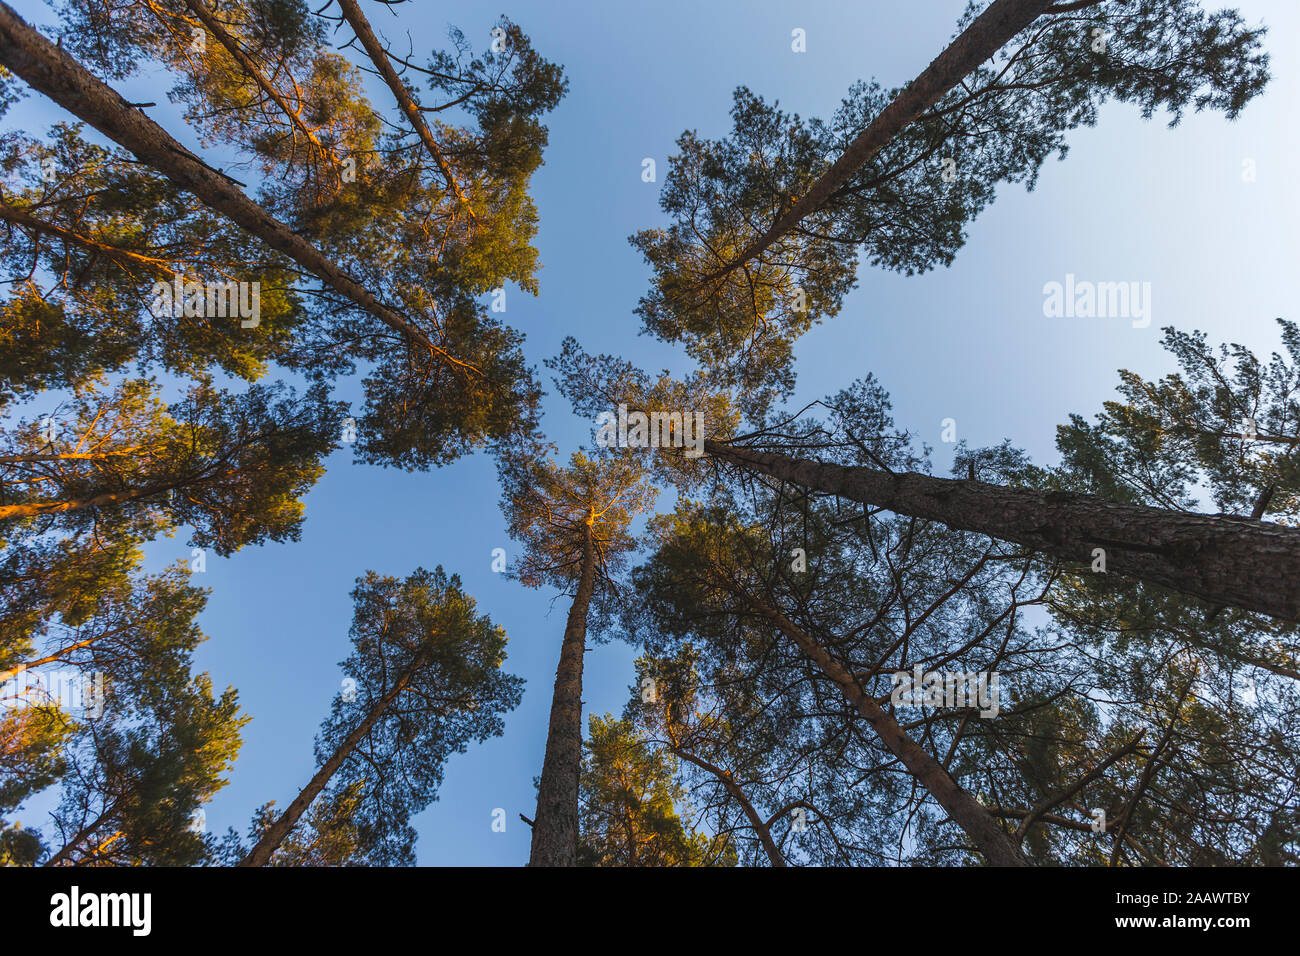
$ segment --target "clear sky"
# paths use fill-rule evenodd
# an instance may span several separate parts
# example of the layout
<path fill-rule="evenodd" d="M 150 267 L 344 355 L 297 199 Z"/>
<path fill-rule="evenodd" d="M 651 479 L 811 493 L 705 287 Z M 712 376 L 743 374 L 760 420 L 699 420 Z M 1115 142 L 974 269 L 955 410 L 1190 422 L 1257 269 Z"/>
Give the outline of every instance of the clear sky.
<path fill-rule="evenodd" d="M 1239 0 L 1235 5 L 1250 23 L 1265 22 L 1274 80 L 1235 124 L 1214 113 L 1187 116 L 1176 130 L 1121 103 L 1106 106 L 1096 127 L 1072 132 L 1068 159 L 1048 162 L 1033 193 L 1008 186 L 970 229 L 967 244 L 952 267 L 912 279 L 865 268 L 841 315 L 804 336 L 797 347 L 798 403 L 835 391 L 871 371 L 892 394 L 897 422 L 931 443 L 945 468 L 952 448 L 940 443 L 941 420 L 954 417 L 959 437 L 978 447 L 1010 438 L 1041 463 L 1055 462 L 1054 430 L 1072 411 L 1091 416 L 1114 391 L 1119 367 L 1157 377 L 1173 367 L 1158 343 L 1162 326 L 1205 330 L 1213 342 L 1238 341 L 1265 355 L 1279 346 L 1274 317 L 1300 318 L 1296 240 L 1300 7 L 1294 0 Z M 540 210 L 540 297 L 509 289 L 506 320 L 526 334 L 525 353 L 537 367 L 572 333 L 588 351 L 620 353 L 648 370 L 687 368 L 681 353 L 639 333 L 634 308 L 649 272 L 625 238 L 663 220 L 656 198 L 676 138 L 687 128 L 712 137 L 727 133 L 732 89 L 741 84 L 803 116 L 830 115 L 853 80 L 875 77 L 888 87 L 910 80 L 947 43 L 966 0 L 777 3 L 740 0 L 638 4 L 583 0 L 418 0 L 397 9 L 401 24 L 374 3 L 365 5 L 375 27 L 395 41 L 408 31 L 419 62 L 455 23 L 481 48 L 501 11 L 523 27 L 543 56 L 566 67 L 570 93 L 549 118 L 550 144 L 532 190 Z M 418 565 L 447 567 L 510 637 L 507 669 L 528 679 L 523 702 L 507 719 L 505 734 L 452 759 L 439 800 L 416 819 L 420 864 L 517 865 L 526 862 L 530 833 L 517 814 L 532 815 L 567 599 L 521 586 L 490 570 L 493 548 L 515 552 L 503 529 L 493 464 L 482 454 L 423 475 L 356 465 L 343 450 L 309 497 L 301 542 L 246 549 L 225 560 L 210 555 L 195 583 L 212 589 L 196 664 L 220 687 L 234 685 L 251 720 L 230 783 L 206 809 L 209 830 L 245 829 L 254 807 L 272 798 L 284 807 L 313 773 L 312 739 L 343 676 L 336 665 L 347 653 L 353 579 L 368 569 L 403 577 Z M 1080 280 L 1150 282 L 1152 322 L 1140 330 L 1125 319 L 1045 318 L 1042 287 L 1069 274 Z M 621 711 L 632 679 L 633 649 L 615 644 L 589 647 L 584 694 L 588 712 Z M 547 395 L 544 426 L 564 456 L 590 438 L 590 423 L 576 419 L 562 397 Z M 170 84 L 155 75 L 122 87 L 133 99 L 161 101 L 149 113 L 190 146 L 196 140 L 159 92 Z M 6 120 L 34 133 L 65 116 L 34 93 L 12 109 Z M 151 568 L 189 556 L 185 532 L 149 548 Z M 38 0 L 8 0 L 30 22 L 51 23 L 55 16 Z M 645 157 L 656 159 L 660 183 L 641 181 Z M 794 28 L 806 30 L 807 53 L 790 50 Z M 490 829 L 495 807 L 507 811 L 506 833 Z M 371 84 L 373 102 L 391 108 L 388 90 Z M 1241 174 L 1253 159 L 1254 182 Z"/>

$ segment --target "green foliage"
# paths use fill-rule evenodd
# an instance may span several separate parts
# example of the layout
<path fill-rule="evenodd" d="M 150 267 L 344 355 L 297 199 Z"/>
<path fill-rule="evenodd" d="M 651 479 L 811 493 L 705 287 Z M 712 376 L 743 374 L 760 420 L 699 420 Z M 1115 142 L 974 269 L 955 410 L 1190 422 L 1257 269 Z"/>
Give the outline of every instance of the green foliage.
<path fill-rule="evenodd" d="M 110 689 L 104 715 L 95 722 L 93 733 L 80 734 L 69 754 L 69 771 L 64 778 L 63 797 L 53 816 L 61 847 L 49 859 L 81 865 L 194 865 L 206 854 L 205 840 L 194 823 L 195 814 L 226 782 L 223 776 L 234 762 L 240 746 L 240 730 L 249 718 L 240 714 L 235 691 L 229 688 L 217 698 L 206 674 L 180 684 L 179 677 L 167 686 L 152 688 L 148 699 L 133 700 Z"/>
<path fill-rule="evenodd" d="M 341 840 L 348 848 L 347 859 L 375 865 L 410 865 L 415 835 L 408 821 L 436 798 L 447 760 L 474 742 L 502 734 L 504 714 L 519 704 L 523 680 L 500 671 L 505 659 L 506 637 L 461 589 L 460 579 L 437 568 L 432 572 L 420 568 L 403 580 L 367 572 L 354 588 L 353 652 L 340 666 L 357 684 L 352 699 L 338 694 L 316 740 L 316 755 L 320 765 L 332 757 L 357 726 L 394 690 L 395 696 L 337 770 L 310 823 L 318 839 Z"/>
<path fill-rule="evenodd" d="M 556 105 L 567 87 L 562 69 L 539 56 L 519 26 L 501 19 L 500 50 L 474 56 L 462 32 L 451 30 L 452 50 L 433 51 L 428 67 L 397 61 L 426 77 L 432 97 L 419 107 L 429 120 L 441 162 L 435 160 L 405 123 L 389 124 L 364 95 L 361 70 L 326 46 L 326 22 L 299 0 L 250 0 L 212 5 L 216 28 L 200 25 L 186 2 L 70 0 L 61 7 L 63 47 L 111 79 L 159 64 L 179 79 L 171 94 L 204 141 L 231 145 L 263 175 L 259 202 L 417 330 L 408 339 L 237 230 L 149 171 L 131 166 L 129 189 L 93 181 L 114 178 L 119 160 L 92 162 L 83 154 L 61 158 L 53 188 L 40 177 L 41 143 L 13 143 L 14 206 L 66 229 L 51 242 L 45 234 L 41 266 L 66 274 L 68 256 L 91 261 L 67 294 L 28 289 L 11 304 L 0 333 L 47 356 L 34 367 L 0 368 L 15 389 L 68 385 L 134 360 L 194 374 L 210 365 L 254 379 L 272 363 L 325 379 L 367 365 L 357 453 L 365 462 L 420 469 L 442 465 L 469 451 L 536 428 L 537 388 L 520 350 L 521 336 L 487 316 L 470 298 L 511 281 L 535 294 L 537 211 L 527 191 L 548 136 L 540 117 Z M 244 330 L 235 323 L 142 319 L 145 283 L 174 272 L 209 280 L 224 277 L 261 281 L 267 314 L 258 329 Z M 37 254 L 20 243 L 10 258 L 15 275 Z M 28 240 L 42 230 L 9 217 L 11 230 Z M 209 247 L 191 240 L 217 232 Z M 102 244 L 87 252 L 84 238 Z"/>
<path fill-rule="evenodd" d="M 803 121 L 741 87 L 734 93 L 732 133 L 719 141 L 683 133 L 659 198 L 670 224 L 634 234 L 632 241 L 654 270 L 651 289 L 638 306 L 647 331 L 666 341 L 683 343 L 719 384 L 734 387 L 747 410 L 760 415 L 793 388 L 793 344 L 812 324 L 836 314 L 855 281 L 857 260 L 909 275 L 951 263 L 965 240 L 967 226 L 993 199 L 999 184 L 1023 182 L 1032 188 L 1041 165 L 1054 153 L 1064 156 L 1068 131 L 1095 122 L 1100 105 L 1110 99 L 1134 103 L 1145 117 L 1166 109 L 1176 123 L 1184 110 L 1218 109 L 1232 119 L 1266 85 L 1268 57 L 1260 49 L 1263 30 L 1249 27 L 1234 10 L 1206 13 L 1192 0 L 1113 0 L 1037 20 L 1005 46 L 998 62 L 984 64 L 860 166 L 827 202 L 746 265 L 731 270 L 732 262 L 808 189 L 901 91 L 866 82 L 856 83 L 831 118 Z M 967 26 L 980 9 L 972 2 L 958 28 Z"/>
<path fill-rule="evenodd" d="M 1296 714 L 1295 669 L 1284 654 L 1289 630 L 1230 610 L 1210 625 L 1193 603 L 1050 562 L 926 522 L 865 510 L 799 488 L 743 480 L 714 486 L 704 503 L 687 501 L 651 523 L 654 552 L 631 576 L 633 601 L 622 616 L 623 631 L 647 650 L 637 675 L 654 679 L 657 705 L 633 698 L 626 715 L 644 722 L 662 748 L 682 756 L 693 795 L 712 831 L 733 833 L 742 861 L 764 863 L 748 803 L 762 820 L 779 807 L 805 806 L 809 829 L 800 836 L 778 824 L 774 837 L 790 862 L 964 862 L 963 839 L 869 730 L 821 668 L 773 629 L 772 611 L 786 616 L 881 702 L 889 700 L 888 673 L 913 669 L 999 672 L 1005 700 L 996 721 L 944 708 L 893 711 L 904 733 L 930 751 L 1011 832 L 1036 807 L 1040 815 L 1016 837 L 1039 864 L 1205 864 L 1286 858 L 1294 852 L 1291 728 Z M 905 433 L 895 432 L 887 396 L 869 379 L 823 401 L 824 421 L 769 419 L 767 441 L 825 461 L 884 470 L 929 471 Z M 958 449 L 953 472 L 1008 485 L 1060 487 L 1073 472 L 1034 467 L 1022 452 L 1006 443 L 990 449 Z M 1285 408 L 1290 371 L 1275 357 L 1275 398 L 1252 396 L 1258 408 Z M 1168 461 L 1196 473 L 1193 456 L 1170 443 Z M 1111 821 L 1104 837 L 1090 832 L 1092 810 L 1101 807 Z M 1055 628 L 1031 627 L 1036 606 L 1053 611 Z M 1275 411 L 1269 421 L 1290 428 L 1285 411 Z"/>
<path fill-rule="evenodd" d="M 192 544 L 221 553 L 300 536 L 304 497 L 338 443 L 345 406 L 328 398 L 333 380 L 360 371 L 357 460 L 416 471 L 443 465 L 484 446 L 497 453 L 508 530 L 522 548 L 512 573 L 524 584 L 570 590 L 595 566 L 594 633 L 623 635 L 643 651 L 624 718 L 592 716 L 580 774 L 580 863 L 596 866 L 975 864 L 981 857 L 915 765 L 899 758 L 898 735 L 957 782 L 1038 865 L 1296 864 L 1300 655 L 1294 627 L 1054 561 L 969 532 L 858 506 L 661 449 L 573 455 L 565 468 L 548 456 L 539 429 L 541 390 L 522 352 L 522 337 L 474 300 L 509 283 L 537 294 L 537 208 L 528 191 L 567 81 L 511 20 L 498 20 L 500 48 L 476 54 L 458 28 L 421 64 L 390 53 L 434 141 L 383 115 L 364 94 L 364 69 L 330 47 L 329 16 L 300 0 L 212 2 L 213 24 L 183 0 L 62 0 L 61 47 L 109 80 L 160 70 L 202 144 L 232 148 L 259 204 L 416 331 L 406 335 L 271 249 L 123 150 L 87 143 L 78 124 L 0 136 L 0 264 L 12 290 L 0 303 L 0 408 L 57 406 L 51 416 L 10 417 L 0 437 L 0 677 L 46 663 L 108 678 L 104 714 L 72 716 L 43 701 L 0 710 L 0 816 L 58 785 L 52 828 L 0 819 L 0 865 L 179 865 L 242 861 L 250 847 L 234 830 L 218 841 L 193 826 L 194 815 L 225 783 L 246 721 L 235 693 L 190 672 L 206 597 L 181 566 L 141 575 L 143 544 L 188 525 Z M 588 354 L 570 337 L 548 365 L 578 415 L 631 410 L 703 411 L 709 440 L 733 440 L 745 419 L 760 446 L 796 449 L 824 464 L 929 472 L 928 452 L 893 425 L 888 396 L 870 375 L 820 402 L 822 421 L 775 410 L 794 388 L 793 345 L 855 288 L 859 261 L 910 276 L 953 263 L 972 222 L 1008 183 L 1033 187 L 1044 164 L 1111 99 L 1133 104 L 1144 118 L 1211 109 L 1234 119 L 1269 80 L 1261 35 L 1234 11 L 1204 12 L 1194 0 L 1105 0 L 1048 12 L 853 171 L 824 204 L 740 266 L 734 265 L 902 91 L 859 81 L 829 118 L 803 120 L 741 86 L 723 139 L 683 133 L 660 198 L 668 223 L 631 237 L 654 273 L 637 310 L 648 332 L 685 347 L 701 368 L 681 378 L 649 375 L 615 356 Z M 500 733 L 524 682 L 502 672 L 507 637 L 441 567 L 399 579 L 368 572 L 356 582 L 346 684 L 315 739 L 318 767 L 306 811 L 269 859 L 276 867 L 413 864 L 413 817 L 436 799 L 450 756 Z M 1300 499 L 1300 326 L 1280 320 L 1285 353 L 1262 362 L 1240 345 L 1211 348 L 1201 333 L 1165 332 L 1180 371 L 1153 382 L 1123 370 L 1119 400 L 1058 430 L 1059 467 L 1036 467 L 1018 447 L 956 448 L 955 475 L 1008 486 L 1085 491 L 1118 501 L 1296 525 Z M 903 708 L 890 698 L 891 674 L 914 669 L 999 672 L 1006 693 L 996 722 L 968 706 Z M 174 279 L 259 282 L 260 322 L 158 312 L 153 288 Z M 649 520 L 650 555 L 627 574 L 659 481 L 680 492 L 675 511 Z M 302 398 L 281 382 L 225 392 L 216 376 L 252 383 L 274 371 L 308 378 Z M 280 818 L 270 802 L 255 811 L 246 839 L 257 845 Z M 184 397 L 165 403 L 155 372 L 184 378 Z M 22 89 L 0 68 L 0 115 Z M 569 756 L 576 763 L 580 700 L 572 691 Z"/>
<path fill-rule="evenodd" d="M 689 820 L 679 816 L 676 807 L 686 795 L 674 781 L 666 754 L 649 747 L 631 723 L 608 716 L 591 716 L 582 769 L 579 850 L 580 866 L 735 866 L 735 854 L 725 838 L 711 838 L 692 829 Z"/>
<path fill-rule="evenodd" d="M 245 545 L 266 540 L 296 540 L 304 511 L 299 499 L 324 472 L 320 461 L 336 446 L 341 430 L 344 406 L 327 400 L 324 386 L 312 386 L 301 401 L 286 386 L 252 386 L 241 395 L 230 395 L 204 383 L 193 387 L 186 398 L 168 408 L 158 399 L 158 386 L 150 380 L 128 380 L 105 394 L 92 385 L 83 388 L 51 415 L 32 420 L 21 419 L 0 435 L 0 521 L 8 524 L 42 522 L 39 532 L 82 533 L 105 518 L 129 537 L 147 538 L 185 523 L 194 526 L 192 544 L 228 554 Z M 55 423 L 50 431 L 42 422 L 48 418 Z"/>
<path fill-rule="evenodd" d="M 1058 429 L 1057 444 L 1063 458 L 1059 467 L 1042 472 L 1035 482 L 1041 486 L 1089 492 L 1106 498 L 1189 512 L 1209 511 L 1207 498 L 1224 513 L 1294 526 L 1300 509 L 1300 341 L 1295 324 L 1279 320 L 1285 352 L 1262 361 L 1241 345 L 1209 346 L 1203 334 L 1166 329 L 1163 342 L 1180 369 L 1152 382 L 1129 370 L 1120 371 L 1119 400 L 1106 402 L 1093 425 L 1077 414 Z M 1300 680 L 1300 639 L 1294 624 L 1233 608 L 1214 608 L 1159 588 L 1083 568 L 1063 574 L 1054 592 L 1053 610 L 1063 625 L 1080 625 L 1104 636 L 1108 646 L 1123 652 L 1142 646 L 1194 647 L 1217 660 Z"/>
<path fill-rule="evenodd" d="M 75 729 L 74 723 L 54 705 L 35 700 L 26 705 L 11 699 L 4 699 L 4 708 L 0 713 L 0 814 L 8 814 L 22 805 L 27 798 L 47 788 L 66 772 L 67 766 L 62 754 L 63 747 Z"/>
<path fill-rule="evenodd" d="M 271 362 L 295 368 L 306 364 L 305 349 L 320 336 L 307 323 L 317 312 L 303 304 L 287 259 L 264 247 L 123 150 L 96 146 L 82 139 L 80 124 L 55 124 L 46 143 L 23 136 L 7 136 L 0 144 L 0 167 L 5 175 L 0 193 L 0 224 L 5 229 L 0 264 L 17 285 L 0 309 L 0 398 L 7 401 L 43 389 L 74 388 L 102 373 L 156 367 L 191 377 L 213 368 L 250 381 L 263 375 Z M 252 281 L 259 282 L 259 325 L 243 328 L 238 318 L 154 314 L 154 282 L 172 283 L 176 274 L 197 282 Z"/>
<path fill-rule="evenodd" d="M 1300 515 L 1300 328 L 1294 323 L 1278 319 L 1285 354 L 1275 352 L 1266 363 L 1238 344 L 1210 347 L 1203 333 L 1166 328 L 1162 344 L 1176 358 L 1180 371 L 1151 382 L 1133 372 L 1121 369 L 1119 391 L 1124 400 L 1107 402 L 1093 426 L 1077 415 L 1058 430 L 1058 447 L 1062 453 L 1061 484 L 1109 497 L 1178 509 L 1194 508 L 1205 489 L 1222 512 L 1250 516 L 1266 490 L 1270 490 L 1263 513 L 1272 521 L 1294 525 Z"/>
<path fill-rule="evenodd" d="M 38 832 L 30 828 L 24 828 L 17 822 L 11 826 L 0 822 L 0 866 L 30 866 L 35 864 L 45 852 L 45 846 Z"/>
<path fill-rule="evenodd" d="M 300 823 L 275 850 L 268 865 L 283 867 L 326 866 L 366 866 L 373 849 L 367 841 L 374 836 L 360 824 L 364 784 L 358 781 L 334 790 L 313 803 Z M 255 845 L 278 816 L 272 800 L 255 811 L 248 833 L 249 845 L 245 845 L 233 830 L 229 831 L 217 847 L 213 861 L 225 865 L 237 865 L 247 854 L 250 845 Z"/>
<path fill-rule="evenodd" d="M 642 465 L 631 456 L 612 454 L 592 457 L 577 451 L 571 456 L 569 467 L 563 469 L 551 460 L 530 457 L 526 449 L 502 458 L 500 467 L 503 489 L 502 506 L 510 536 L 520 543 L 523 550 L 512 571 L 528 587 L 547 585 L 566 591 L 576 586 L 581 574 L 588 528 L 597 564 L 598 578 L 606 586 L 599 590 L 608 595 L 636 542 L 630 528 L 635 516 L 652 508 L 657 491 L 646 479 Z"/>

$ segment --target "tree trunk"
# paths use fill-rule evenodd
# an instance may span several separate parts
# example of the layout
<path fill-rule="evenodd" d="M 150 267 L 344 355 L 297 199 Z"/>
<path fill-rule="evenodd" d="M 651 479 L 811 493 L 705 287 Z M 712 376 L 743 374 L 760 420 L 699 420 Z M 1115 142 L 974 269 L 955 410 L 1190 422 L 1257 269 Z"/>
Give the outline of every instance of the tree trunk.
<path fill-rule="evenodd" d="M 6 670 L 0 670 L 0 685 L 22 673 L 63 659 L 75 651 L 96 643 L 107 637 L 119 634 L 128 629 L 124 627 L 102 633 L 90 638 L 65 646 L 54 652 L 40 658 L 25 662 L 13 668 Z"/>
<path fill-rule="evenodd" d="M 144 498 L 170 490 L 178 485 L 166 485 L 140 489 L 136 489 L 120 492 L 105 493 L 89 497 L 59 501 L 0 506 L 0 520 L 32 517 L 49 514 L 55 514 L 108 505 L 120 504 Z"/>
<path fill-rule="evenodd" d="M 63 865 L 79 845 L 83 841 L 110 816 L 116 808 L 114 803 L 108 807 L 91 823 L 84 827 L 58 851 L 45 862 L 42 866 L 51 867 Z"/>
<path fill-rule="evenodd" d="M 32 87 L 136 155 L 142 161 L 197 197 L 200 201 L 294 261 L 333 290 L 412 341 L 466 370 L 473 368 L 447 354 L 397 312 L 383 303 L 307 240 L 248 197 L 231 180 L 210 167 L 174 139 L 165 130 L 24 21 L 6 4 L 0 1 L 0 62 Z"/>
<path fill-rule="evenodd" d="M 906 515 L 941 522 L 951 528 L 976 532 L 1029 547 L 1074 565 L 1093 563 L 1095 548 L 1104 550 L 1106 572 L 1132 577 L 1214 603 L 1234 606 L 1291 621 L 1300 620 L 1300 530 L 1233 516 L 1194 514 L 1105 500 L 1091 495 L 1007 487 L 970 480 L 941 479 L 914 473 L 894 474 L 869 468 L 825 463 L 706 441 L 705 449 L 714 456 L 778 479 Z"/>
<path fill-rule="evenodd" d="M 411 94 L 394 69 L 386 51 L 375 35 L 368 21 L 355 0 L 338 0 L 343 15 L 356 33 L 367 54 L 397 100 L 400 107 L 425 147 L 438 166 L 450 190 L 472 219 L 474 215 L 469 202 L 456 180 L 452 170 L 432 134 Z"/>
<path fill-rule="evenodd" d="M 529 866 L 575 866 L 577 859 L 579 789 L 582 740 L 582 681 L 588 609 L 594 588 L 595 560 L 591 526 L 585 526 L 584 554 L 579 585 L 568 616 L 554 687 L 545 755 L 539 788 L 537 810 L 533 828 Z"/>
<path fill-rule="evenodd" d="M 760 255 L 808 215 L 820 208 L 835 191 L 907 126 L 935 104 L 981 64 L 1053 4 L 1055 0 L 996 0 L 882 111 L 856 138 L 826 172 L 770 227 L 735 259 L 709 275 L 708 279 L 720 278 Z"/>
<path fill-rule="evenodd" d="M 130 449 L 115 450 L 107 452 L 65 453 L 41 454 L 37 453 L 8 455 L 0 455 L 0 465 L 7 464 L 34 464 L 47 462 L 70 461 L 109 461 L 115 458 L 131 457 L 146 449 L 138 446 Z"/>
<path fill-rule="evenodd" d="M 412 664 L 370 710 L 364 719 L 347 737 L 282 814 L 267 830 L 239 866 L 264 866 L 291 831 L 301 816 L 323 790 L 337 770 L 374 725 L 390 707 L 422 664 L 423 655 L 419 655 Z"/>
<path fill-rule="evenodd" d="M 835 683 L 873 729 L 885 745 L 967 834 L 989 863 L 999 866 L 1030 866 L 1012 838 L 986 809 L 957 783 L 936 759 L 912 740 L 898 724 L 817 641 L 775 609 L 750 599 L 752 605 L 770 620 L 811 659 L 824 675 Z"/>

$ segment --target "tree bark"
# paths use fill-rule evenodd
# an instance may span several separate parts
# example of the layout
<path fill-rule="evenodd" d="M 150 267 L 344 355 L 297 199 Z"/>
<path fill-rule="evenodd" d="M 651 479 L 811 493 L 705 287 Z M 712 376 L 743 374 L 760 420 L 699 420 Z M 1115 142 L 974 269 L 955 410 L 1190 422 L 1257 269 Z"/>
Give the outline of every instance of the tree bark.
<path fill-rule="evenodd" d="M 1291 621 L 1300 620 L 1300 530 L 1234 516 L 1194 514 L 1106 500 L 1092 495 L 1006 487 L 973 480 L 942 479 L 915 473 L 896 473 L 800 459 L 706 440 L 706 451 L 721 459 L 806 488 L 822 491 L 905 515 L 941 522 L 951 528 L 976 532 L 1024 545 L 1072 564 L 1091 564 L 1094 549 L 1104 549 L 1106 572 L 1132 577 L 1217 604 L 1229 605 Z"/>
<path fill-rule="evenodd" d="M 333 290 L 410 340 L 460 368 L 479 371 L 445 352 L 405 318 L 386 305 L 307 240 L 248 197 L 231 180 L 208 166 L 150 119 L 23 20 L 6 4 L 0 1 L 0 62 L 32 87 L 136 155 L 142 161 L 197 197 L 200 201 L 294 261 Z"/>
<path fill-rule="evenodd" d="M 115 811 L 116 807 L 115 803 L 108 807 L 91 823 L 81 829 L 58 851 L 43 864 L 44 867 L 53 867 L 62 865 L 68 859 L 79 844 L 83 841 Z"/>
<path fill-rule="evenodd" d="M 323 790 L 342 764 L 374 725 L 392 705 L 424 661 L 422 653 L 370 710 L 364 719 L 345 739 L 283 813 L 267 830 L 258 842 L 241 862 L 240 866 L 264 866 L 294 827 L 301 816 Z"/>
<path fill-rule="evenodd" d="M 912 740 L 897 723 L 817 641 L 776 610 L 751 598 L 751 604 L 778 627 L 827 677 L 835 683 L 873 729 L 885 745 L 967 834 L 989 863 L 998 866 L 1030 866 L 1012 838 L 983 806 L 957 783 L 937 760 Z"/>
<path fill-rule="evenodd" d="M 115 458 L 130 457 L 146 449 L 142 446 L 138 446 L 128 449 L 118 449 L 106 452 L 69 453 L 0 455 L 0 465 L 7 464 L 21 464 L 66 461 L 107 461 Z"/>
<path fill-rule="evenodd" d="M 588 610 L 594 587 L 596 561 L 591 528 L 589 523 L 585 528 L 583 561 L 578 588 L 568 616 L 554 687 L 545 754 L 539 789 L 535 823 L 533 827 L 529 866 L 575 866 L 577 861 L 579 791 L 582 739 L 582 682 Z"/>
<path fill-rule="evenodd" d="M 114 636 L 121 633 L 128 628 L 123 627 L 104 632 L 87 639 L 67 645 L 52 653 L 37 659 L 25 662 L 13 668 L 6 670 L 0 670 L 0 685 L 21 673 L 64 659 L 75 651 L 92 645 L 110 636 Z"/>
<path fill-rule="evenodd" d="M 885 108 L 855 139 L 827 171 L 785 212 L 737 257 L 708 276 L 706 281 L 724 276 L 760 255 L 808 215 L 816 210 L 857 171 L 906 127 L 933 106 L 985 60 L 995 55 L 1000 48 L 1051 6 L 1055 0 L 994 0 L 987 9 Z"/>
<path fill-rule="evenodd" d="M 107 493 L 89 497 L 48 502 L 0 506 L 0 520 L 31 517 L 48 514 L 55 514 L 107 505 L 115 505 L 141 499 L 167 491 L 180 485 L 165 485 L 149 488 Z"/>

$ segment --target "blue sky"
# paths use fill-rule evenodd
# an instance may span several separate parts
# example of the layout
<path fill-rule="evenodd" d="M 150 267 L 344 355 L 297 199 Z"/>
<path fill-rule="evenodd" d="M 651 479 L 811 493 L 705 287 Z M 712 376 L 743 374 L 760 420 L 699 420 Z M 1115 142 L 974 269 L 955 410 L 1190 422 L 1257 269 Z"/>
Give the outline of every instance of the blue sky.
<path fill-rule="evenodd" d="M 1159 343 L 1161 325 L 1204 330 L 1212 341 L 1239 341 L 1263 355 L 1278 347 L 1274 316 L 1298 319 L 1295 158 L 1300 152 L 1297 123 L 1300 8 L 1293 0 L 1242 0 L 1234 4 L 1250 22 L 1268 24 L 1273 81 L 1235 124 L 1214 113 L 1187 116 L 1176 130 L 1121 103 L 1104 107 L 1098 126 L 1072 132 L 1068 159 L 1048 162 L 1033 193 L 1009 186 L 969 230 L 969 240 L 953 267 L 910 279 L 865 267 L 842 312 L 798 343 L 799 405 L 872 372 L 892 394 L 897 422 L 932 444 L 945 467 L 953 446 L 940 443 L 941 420 L 954 417 L 959 437 L 978 447 L 1010 438 L 1042 463 L 1055 462 L 1054 429 L 1073 411 L 1091 416 L 1114 391 L 1119 367 L 1158 377 L 1172 368 Z M 542 55 L 565 66 L 571 91 L 550 119 L 550 146 L 532 189 L 540 210 L 540 297 L 509 289 L 506 320 L 526 334 L 525 353 L 538 367 L 571 333 L 591 352 L 616 352 L 650 370 L 687 368 L 680 352 L 642 335 L 633 310 L 649 273 L 625 238 L 663 220 L 656 198 L 675 140 L 685 128 L 715 137 L 728 131 L 731 90 L 740 83 L 804 116 L 830 114 L 853 80 L 874 76 L 887 86 L 901 84 L 921 70 L 949 39 L 966 0 L 768 3 L 721 0 L 631 5 L 588 0 L 455 2 L 398 7 L 401 26 L 374 3 L 365 5 L 375 27 L 395 40 L 409 31 L 417 54 L 442 44 L 452 22 L 482 48 L 499 12 L 520 23 Z M 492 549 L 515 550 L 505 534 L 492 462 L 480 455 L 422 475 L 356 465 L 344 450 L 309 497 L 301 542 L 248 549 L 224 560 L 211 555 L 197 583 L 213 590 L 202 623 L 209 638 L 196 657 L 218 686 L 235 685 L 252 720 L 229 784 L 206 809 L 209 830 L 244 829 L 254 808 L 269 799 L 285 805 L 313 773 L 312 739 L 343 676 L 336 665 L 347 653 L 353 579 L 368 569 L 395 575 L 440 564 L 461 575 L 466 589 L 510 636 L 508 670 L 528 679 L 522 705 L 507 718 L 505 734 L 450 760 L 440 799 L 416 819 L 421 864 L 518 865 L 527 860 L 529 833 L 517 814 L 532 815 L 567 599 L 523 587 L 490 570 Z M 1069 273 L 1082 280 L 1151 282 L 1152 323 L 1138 330 L 1127 319 L 1044 318 L 1042 286 Z M 633 676 L 631 647 L 591 644 L 583 694 L 590 712 L 621 711 Z M 565 456 L 591 435 L 558 395 L 546 397 L 544 428 Z M 154 76 L 124 86 L 160 103 L 150 114 L 189 145 L 196 145 Z M 6 119 L 34 133 L 63 117 L 46 99 L 30 94 Z M 188 556 L 184 533 L 150 547 L 154 567 Z M 29 21 L 50 23 L 54 15 L 38 0 L 9 1 Z M 642 159 L 656 159 L 660 183 L 642 182 Z M 791 52 L 794 28 L 806 30 L 807 53 Z M 506 809 L 507 832 L 492 832 L 492 811 Z M 372 85 L 373 102 L 391 107 L 388 91 Z M 1246 160 L 1254 160 L 1255 182 L 1241 176 Z"/>

